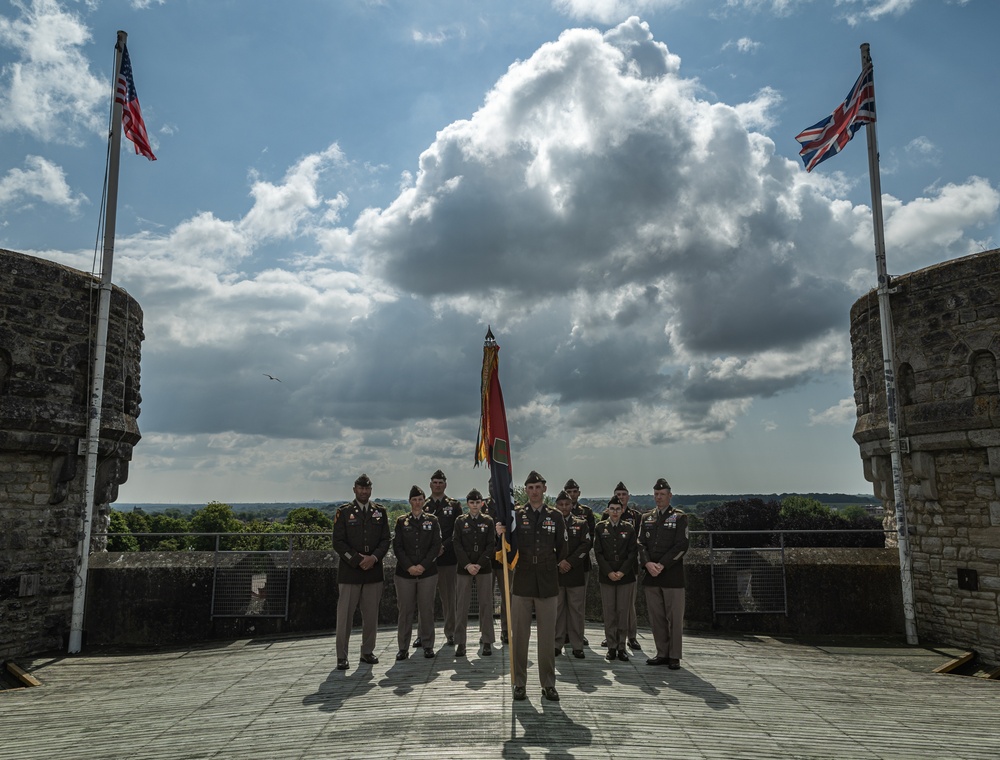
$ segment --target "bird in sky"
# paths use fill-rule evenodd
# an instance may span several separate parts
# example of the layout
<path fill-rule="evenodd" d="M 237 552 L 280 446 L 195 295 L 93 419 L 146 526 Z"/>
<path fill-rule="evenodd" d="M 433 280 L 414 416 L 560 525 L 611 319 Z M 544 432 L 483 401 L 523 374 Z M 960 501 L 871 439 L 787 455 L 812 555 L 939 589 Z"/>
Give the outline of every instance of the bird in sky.
<path fill-rule="evenodd" d="M 267 373 L 261 373 L 265 376 L 271 380 L 278 381 L 276 382 L 281 382 L 280 378 L 275 377 Z"/>

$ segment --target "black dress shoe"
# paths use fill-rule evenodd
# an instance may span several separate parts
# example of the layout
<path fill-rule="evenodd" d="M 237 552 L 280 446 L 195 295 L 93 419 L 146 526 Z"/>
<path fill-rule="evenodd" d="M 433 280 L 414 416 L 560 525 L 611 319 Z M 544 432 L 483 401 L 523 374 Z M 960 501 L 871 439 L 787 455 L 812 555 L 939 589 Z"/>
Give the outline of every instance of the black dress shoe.
<path fill-rule="evenodd" d="M 609 649 L 606 656 L 606 660 L 610 662 L 616 660 L 617 654 L 617 649 Z"/>
<path fill-rule="evenodd" d="M 578 659 L 585 659 L 585 654 L 582 649 L 579 650 L 575 649 L 572 652 L 573 656 Z"/>
<path fill-rule="evenodd" d="M 544 698 L 550 701 L 559 701 L 560 697 L 555 687 L 542 687 L 542 693 Z"/>
<path fill-rule="evenodd" d="M 455 655 L 457 657 L 466 657 L 466 649 L 463 645 L 456 648 Z"/>
<path fill-rule="evenodd" d="M 483 644 L 482 653 L 483 656 L 492 656 L 492 647 L 490 643 Z"/>
<path fill-rule="evenodd" d="M 617 652 L 617 660 L 624 662 L 628 662 L 629 658 L 625 649 L 619 649 Z"/>
<path fill-rule="evenodd" d="M 396 661 L 400 661 L 408 659 L 410 653 L 405 649 L 400 649 L 395 657 Z"/>
<path fill-rule="evenodd" d="M 526 691 L 524 686 L 514 686 L 512 690 L 513 694 L 513 699 L 520 701 L 526 699 Z"/>
<path fill-rule="evenodd" d="M 416 649 L 422 648 L 422 643 L 420 638 L 418 637 L 414 642 L 412 646 L 415 650 Z"/>
<path fill-rule="evenodd" d="M 679 659 L 668 658 L 667 663 L 667 667 L 672 670 L 680 669 L 681 665 Z"/>
<path fill-rule="evenodd" d="M 424 657 L 427 658 L 433 658 L 435 657 L 435 653 L 433 649 L 431 648 L 424 648 L 423 653 L 424 651 Z"/>
<path fill-rule="evenodd" d="M 373 654 L 362 654 L 359 658 L 361 662 L 368 664 L 378 664 L 379 660 L 378 657 Z"/>
<path fill-rule="evenodd" d="M 646 660 L 646 665 L 657 666 L 664 665 L 668 664 L 668 658 L 664 657 L 657 656 Z"/>
<path fill-rule="evenodd" d="M 607 641 L 606 639 L 601 641 L 601 647 L 607 647 L 608 645 Z"/>
<path fill-rule="evenodd" d="M 583 638 L 583 640 L 582 642 L 584 646 L 589 646 L 589 641 L 587 638 Z"/>
<path fill-rule="evenodd" d="M 349 661 L 346 659 L 338 659 L 336 667 L 337 670 L 347 670 L 349 666 Z"/>
<path fill-rule="evenodd" d="M 641 647 L 636 638 L 632 638 L 627 641 L 629 647 L 635 651 L 641 651 Z"/>

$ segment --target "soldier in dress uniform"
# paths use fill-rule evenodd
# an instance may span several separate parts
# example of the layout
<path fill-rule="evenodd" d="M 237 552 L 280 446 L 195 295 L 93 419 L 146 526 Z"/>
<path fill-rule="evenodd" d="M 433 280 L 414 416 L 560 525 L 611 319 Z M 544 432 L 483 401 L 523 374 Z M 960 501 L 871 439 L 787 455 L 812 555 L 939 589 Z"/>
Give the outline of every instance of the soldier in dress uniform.
<path fill-rule="evenodd" d="M 567 537 L 567 556 L 559 564 L 559 593 L 557 599 L 556 643 L 555 654 L 560 655 L 563 646 L 570 646 L 573 656 L 580 659 L 584 658 L 584 623 L 586 600 L 586 581 L 592 537 L 586 520 L 572 515 L 572 500 L 565 491 L 561 491 L 556 498 L 556 506 L 563 518 Z"/>
<path fill-rule="evenodd" d="M 494 557 L 496 541 L 495 523 L 491 517 L 483 513 L 484 499 L 478 490 L 472 489 L 467 496 L 468 513 L 458 518 L 455 523 L 453 543 L 457 559 L 455 657 L 466 656 L 467 627 L 473 585 L 475 587 L 478 601 L 480 639 L 483 657 L 492 655 L 492 645 L 495 640 L 495 630 L 493 622 L 493 583 L 491 563 Z"/>
<path fill-rule="evenodd" d="M 355 610 L 360 606 L 362 618 L 362 639 L 360 661 L 370 664 L 378 663 L 375 653 L 379 606 L 384 587 L 383 559 L 390 547 L 390 535 L 387 511 L 380 504 L 370 501 L 372 482 L 365 473 L 356 478 L 353 489 L 356 499 L 338 508 L 332 531 L 333 548 L 339 556 L 338 571 L 338 597 L 336 639 L 337 669 L 345 670 L 350 666 L 347 657 L 349 640 Z"/>
<path fill-rule="evenodd" d="M 443 471 L 439 469 L 433 473 L 430 479 L 430 495 L 424 506 L 425 511 L 436 516 L 439 522 L 442 536 L 441 554 L 438 559 L 438 593 L 443 611 L 445 640 L 448 645 L 454 645 L 456 610 L 456 571 L 457 559 L 453 548 L 454 523 L 463 513 L 460 502 L 447 496 L 445 492 L 447 480 Z M 414 645 L 415 648 L 423 645 L 419 637 Z"/>
<path fill-rule="evenodd" d="M 560 512 L 544 505 L 545 481 L 539 473 L 531 470 L 525 483 L 528 504 L 516 508 L 514 520 L 517 533 L 518 557 L 511 582 L 511 629 L 513 698 L 520 701 L 526 698 L 527 657 L 533 611 L 536 619 L 537 651 L 536 659 L 544 698 L 555 702 L 560 698 L 555 686 L 555 627 L 559 586 L 558 565 L 566 556 L 565 522 Z M 501 536 L 506 527 L 498 524 L 496 530 Z"/>
<path fill-rule="evenodd" d="M 643 513 L 629 502 L 630 494 L 624 483 L 621 481 L 615 486 L 614 495 L 623 507 L 622 520 L 632 524 L 638 537 Z M 635 603 L 636 587 L 633 587 L 633 595 L 629 605 L 628 628 L 628 635 L 627 644 L 635 651 L 641 651 L 641 647 L 637 639 L 637 617 Z M 602 641 L 602 646 L 607 646 L 607 641 Z M 602 519 L 608 519 L 606 511 Z"/>
<path fill-rule="evenodd" d="M 596 525 L 596 517 L 591 507 L 580 503 L 579 500 L 581 493 L 580 485 L 573 479 L 568 479 L 563 489 L 571 500 L 572 504 L 571 510 L 573 515 L 577 517 L 582 518 L 586 521 L 589 529 L 590 535 L 593 536 Z M 588 562 L 588 571 L 591 565 Z"/>
<path fill-rule="evenodd" d="M 414 484 L 409 494 L 410 513 L 399 517 L 396 522 L 393 543 L 393 548 L 397 561 L 394 581 L 397 595 L 398 615 L 397 641 L 398 645 L 397 662 L 408 658 L 414 613 L 418 613 L 418 636 L 423 644 L 425 658 L 434 658 L 434 601 L 438 578 L 437 560 L 440 554 L 442 539 L 437 516 L 424 512 L 425 492 Z"/>
<path fill-rule="evenodd" d="M 592 508 L 579 502 L 581 491 L 579 484 L 572 478 L 565 483 L 564 490 L 572 501 L 572 514 L 577 517 L 585 519 L 588 525 L 590 535 L 592 540 L 595 534 L 596 517 Z M 589 580 L 592 567 L 591 556 L 589 552 L 585 564 L 584 594 L 586 599 L 586 590 Z M 583 645 L 589 645 L 588 639 L 584 636 Z"/>
<path fill-rule="evenodd" d="M 683 560 L 688 548 L 688 520 L 684 513 L 669 506 L 672 494 L 669 484 L 664 478 L 659 478 L 654 485 L 654 497 L 656 508 L 645 515 L 641 525 L 639 540 L 640 565 L 645 569 L 643 584 L 656 650 L 656 656 L 647 660 L 648 665 L 667 665 L 671 670 L 680 668 L 685 601 Z"/>
<path fill-rule="evenodd" d="M 598 564 L 606 645 L 608 649 L 606 660 L 611 661 L 616 659 L 627 662 L 629 658 L 625 648 L 628 632 L 628 614 L 635 592 L 637 561 L 637 539 L 634 525 L 621 519 L 624 509 L 617 497 L 612 497 L 605 511 L 609 518 L 600 522 L 597 527 L 594 542 L 595 556 Z"/>

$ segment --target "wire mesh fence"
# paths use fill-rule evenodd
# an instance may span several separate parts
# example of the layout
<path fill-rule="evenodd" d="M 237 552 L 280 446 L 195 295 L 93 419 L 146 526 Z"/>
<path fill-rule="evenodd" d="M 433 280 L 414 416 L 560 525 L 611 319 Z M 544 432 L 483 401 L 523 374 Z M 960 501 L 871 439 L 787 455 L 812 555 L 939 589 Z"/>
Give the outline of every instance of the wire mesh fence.
<path fill-rule="evenodd" d="M 211 617 L 287 617 L 288 612 L 291 560 L 290 550 L 282 551 L 215 551 L 214 558 L 213 590 Z"/>

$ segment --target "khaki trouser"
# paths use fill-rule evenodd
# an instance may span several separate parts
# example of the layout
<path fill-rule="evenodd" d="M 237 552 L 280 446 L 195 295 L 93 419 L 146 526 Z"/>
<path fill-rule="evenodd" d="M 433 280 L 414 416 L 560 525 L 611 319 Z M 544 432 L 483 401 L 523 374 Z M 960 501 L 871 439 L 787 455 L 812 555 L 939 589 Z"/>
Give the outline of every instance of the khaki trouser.
<path fill-rule="evenodd" d="M 635 598 L 635 582 L 623 584 L 600 583 L 605 638 L 609 649 L 624 649 L 628 638 L 628 611 L 631 600 Z"/>
<path fill-rule="evenodd" d="M 495 630 L 493 622 L 493 584 L 492 573 L 481 573 L 475 576 L 458 574 L 456 578 L 456 618 L 455 639 L 456 647 L 465 647 L 467 642 L 467 630 L 469 610 L 471 604 L 472 588 L 475 587 L 478 600 L 479 626 L 481 643 L 493 644 L 495 640 Z"/>
<path fill-rule="evenodd" d="M 384 588 L 384 582 L 380 581 L 374 583 L 362 584 L 338 584 L 339 594 L 337 609 L 336 638 L 336 652 L 338 660 L 347 659 L 349 641 L 355 610 L 360 607 L 362 619 L 362 633 L 361 654 L 373 654 L 376 643 L 379 607 Z"/>
<path fill-rule="evenodd" d="M 438 566 L 438 590 L 442 605 L 444 622 L 444 633 L 446 638 L 453 638 L 455 634 L 456 616 L 456 585 L 457 565 Z"/>
<path fill-rule="evenodd" d="M 656 656 L 679 660 L 682 656 L 682 638 L 684 617 L 685 595 L 684 588 L 665 588 L 645 586 L 645 593 L 650 621 L 656 648 Z"/>
<path fill-rule="evenodd" d="M 414 615 L 418 612 L 418 637 L 423 648 L 433 648 L 435 632 L 434 625 L 434 601 L 438 576 L 405 578 L 397 575 L 394 579 L 397 596 L 398 615 L 397 642 L 399 650 L 408 650 L 410 645 Z"/>
<path fill-rule="evenodd" d="M 586 586 L 572 587 L 560 587 L 557 599 L 556 646 L 560 648 L 568 644 L 574 650 L 582 650 L 584 634 L 584 613 L 586 601 Z"/>
<path fill-rule="evenodd" d="M 543 688 L 555 686 L 555 626 L 557 607 L 557 597 L 536 598 L 511 595 L 511 616 L 510 645 L 513 651 L 512 685 L 526 687 L 528 645 L 531 633 L 532 611 L 534 611 L 537 631 L 537 654 L 536 659 L 540 683 Z"/>
<path fill-rule="evenodd" d="M 632 584 L 632 590 L 628 606 L 627 631 L 629 639 L 635 639 L 637 635 L 637 615 L 636 610 L 637 584 Z"/>

